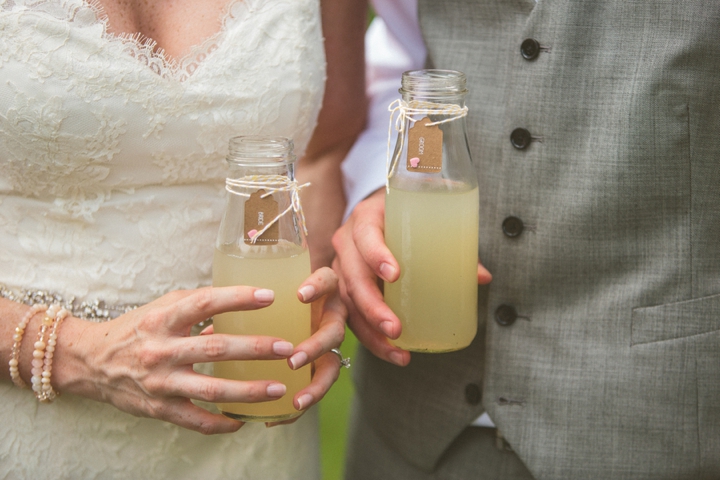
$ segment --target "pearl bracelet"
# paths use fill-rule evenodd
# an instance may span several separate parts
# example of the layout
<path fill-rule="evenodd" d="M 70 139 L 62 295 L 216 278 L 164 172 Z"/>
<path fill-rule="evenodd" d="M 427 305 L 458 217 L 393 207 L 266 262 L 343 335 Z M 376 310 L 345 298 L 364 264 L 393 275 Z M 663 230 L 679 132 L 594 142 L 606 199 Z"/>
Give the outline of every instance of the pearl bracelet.
<path fill-rule="evenodd" d="M 38 333 L 38 339 L 34 345 L 32 365 L 32 376 L 31 380 L 32 388 L 38 400 L 43 403 L 48 403 L 53 401 L 58 394 L 52 387 L 51 382 L 52 365 L 54 353 L 57 341 L 57 331 L 61 322 L 69 315 L 69 311 L 57 304 L 55 304 L 48 308 Z M 48 329 L 51 329 L 46 344 L 45 337 Z"/>
<path fill-rule="evenodd" d="M 32 306 L 21 320 L 15 330 L 13 337 L 13 344 L 11 354 L 11 358 L 9 362 L 9 369 L 11 378 L 14 384 L 20 388 L 26 388 L 27 386 L 20 376 L 19 371 L 19 356 L 24 332 L 30 320 L 39 312 L 44 312 L 49 308 L 43 304 L 36 304 Z"/>

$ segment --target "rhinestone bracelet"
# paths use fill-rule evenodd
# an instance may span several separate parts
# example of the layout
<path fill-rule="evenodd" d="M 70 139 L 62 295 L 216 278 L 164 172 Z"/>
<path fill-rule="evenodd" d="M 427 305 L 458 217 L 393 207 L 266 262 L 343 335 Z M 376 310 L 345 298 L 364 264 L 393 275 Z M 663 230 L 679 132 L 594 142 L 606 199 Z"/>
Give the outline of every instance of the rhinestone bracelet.
<path fill-rule="evenodd" d="M 100 300 L 78 302 L 74 296 L 68 300 L 64 299 L 61 295 L 43 290 L 23 289 L 17 291 L 9 289 L 5 286 L 0 284 L 0 297 L 28 305 L 44 304 L 49 305 L 54 304 L 58 304 L 66 309 L 72 316 L 86 320 L 97 322 L 103 322 L 113 319 L 138 307 L 139 305 L 131 304 L 109 305 L 105 302 Z"/>

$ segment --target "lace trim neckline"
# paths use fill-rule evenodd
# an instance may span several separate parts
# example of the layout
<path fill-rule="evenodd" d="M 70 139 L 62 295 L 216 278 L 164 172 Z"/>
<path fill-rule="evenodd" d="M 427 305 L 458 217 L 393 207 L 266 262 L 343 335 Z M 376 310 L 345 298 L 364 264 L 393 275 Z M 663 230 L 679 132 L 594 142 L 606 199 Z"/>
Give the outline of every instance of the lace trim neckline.
<path fill-rule="evenodd" d="M 178 58 L 171 58 L 167 56 L 164 49 L 157 47 L 157 42 L 141 33 L 125 33 L 115 34 L 108 32 L 108 17 L 103 7 L 98 0 L 82 0 L 88 8 L 92 9 L 97 18 L 97 22 L 103 24 L 103 37 L 109 41 L 119 41 L 123 43 L 128 54 L 139 61 L 146 64 L 150 69 L 163 78 L 182 82 L 188 79 L 208 56 L 216 50 L 225 37 L 228 29 L 236 18 L 233 14 L 234 7 L 246 0 L 229 0 L 222 13 L 220 28 L 217 32 L 198 44 L 191 47 L 189 52 Z"/>
<path fill-rule="evenodd" d="M 102 25 L 102 39 L 110 43 L 120 43 L 126 53 L 164 79 L 182 82 L 188 79 L 214 51 L 218 49 L 227 35 L 228 30 L 239 20 L 238 6 L 246 4 L 248 10 L 253 10 L 253 0 L 229 0 L 221 14 L 221 25 L 218 31 L 200 43 L 191 47 L 189 52 L 178 58 L 169 58 L 163 49 L 157 47 L 157 42 L 141 33 L 124 33 L 116 34 L 108 32 L 108 16 L 99 0 L 0 0 L 0 10 L 9 10 L 15 7 L 38 10 L 62 20 L 89 25 Z"/>

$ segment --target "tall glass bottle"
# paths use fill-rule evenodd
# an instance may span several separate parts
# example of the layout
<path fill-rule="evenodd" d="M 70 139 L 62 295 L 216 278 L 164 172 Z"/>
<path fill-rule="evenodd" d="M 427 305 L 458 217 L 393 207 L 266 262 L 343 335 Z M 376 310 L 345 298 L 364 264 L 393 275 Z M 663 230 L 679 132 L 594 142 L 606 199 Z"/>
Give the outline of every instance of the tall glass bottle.
<path fill-rule="evenodd" d="M 275 300 L 269 307 L 257 310 L 226 313 L 214 316 L 214 332 L 219 333 L 245 335 L 264 335 L 280 337 L 296 345 L 311 335 L 310 305 L 301 304 L 296 295 L 298 287 L 310 275 L 310 261 L 301 220 L 293 207 L 294 160 L 292 140 L 274 137 L 242 136 L 231 139 L 227 159 L 230 169 L 227 185 L 227 202 L 216 243 L 213 266 L 213 286 L 247 285 L 271 289 L 275 292 Z M 217 361 L 214 366 L 215 377 L 243 380 L 275 380 L 287 385 L 287 393 L 281 399 L 259 403 L 222 403 L 218 405 L 224 415 L 244 421 L 259 421 L 264 422 L 285 420 L 300 415 L 292 403 L 294 395 L 309 384 L 311 373 L 307 366 L 293 372 L 285 360 Z"/>
<path fill-rule="evenodd" d="M 406 71 L 402 77 L 402 102 L 399 107 L 402 125 L 390 167 L 385 208 L 385 241 L 401 267 L 400 279 L 393 283 L 385 283 L 384 292 L 385 301 L 402 322 L 402 335 L 392 343 L 403 349 L 420 352 L 445 352 L 458 350 L 468 346 L 477 333 L 477 280 L 479 203 L 477 180 L 472 166 L 466 132 L 464 98 L 467 91 L 465 75 L 461 72 L 440 70 Z"/>

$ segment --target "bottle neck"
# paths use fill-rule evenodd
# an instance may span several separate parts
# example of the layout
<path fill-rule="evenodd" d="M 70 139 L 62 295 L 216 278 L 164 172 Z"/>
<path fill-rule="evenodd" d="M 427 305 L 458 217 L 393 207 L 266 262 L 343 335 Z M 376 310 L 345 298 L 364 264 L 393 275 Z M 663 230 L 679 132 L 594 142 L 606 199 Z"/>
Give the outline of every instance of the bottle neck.
<path fill-rule="evenodd" d="M 294 180 L 295 169 L 294 168 L 294 163 L 283 163 L 275 165 L 260 164 L 254 164 L 246 162 L 235 162 L 228 160 L 229 165 L 228 178 L 237 180 L 248 177 L 280 177 L 289 179 L 290 181 Z"/>

